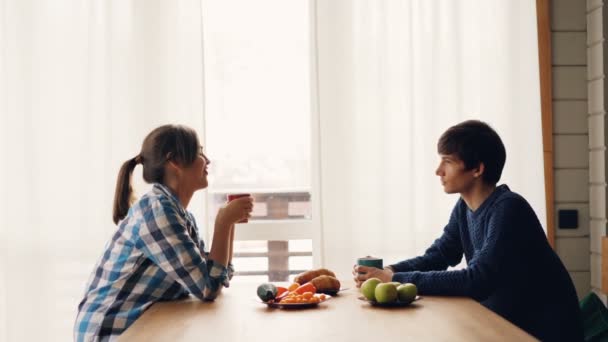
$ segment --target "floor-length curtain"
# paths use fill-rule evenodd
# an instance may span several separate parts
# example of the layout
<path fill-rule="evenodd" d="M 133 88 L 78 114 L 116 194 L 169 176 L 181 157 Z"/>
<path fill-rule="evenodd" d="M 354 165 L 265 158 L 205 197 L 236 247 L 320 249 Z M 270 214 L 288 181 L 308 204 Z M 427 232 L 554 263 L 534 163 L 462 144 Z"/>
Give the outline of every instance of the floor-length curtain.
<path fill-rule="evenodd" d="M 0 341 L 71 341 L 77 304 L 84 292 L 84 285 L 109 236 L 116 228 L 110 219 L 116 177 L 121 163 L 137 154 L 145 134 L 158 125 L 171 122 L 190 125 L 202 134 L 203 124 L 201 29 L 200 0 L 90 0 L 0 0 L 0 145 L 1 167 L 0 286 Z M 138 167 L 133 176 L 139 196 L 147 190 Z M 199 197 L 189 207 L 197 214 L 202 206 Z"/>
<path fill-rule="evenodd" d="M 528 198 L 543 224 L 545 219 L 535 5 L 533 1 L 396 0 L 316 1 L 316 26 L 320 128 L 322 231 L 322 255 L 324 264 L 346 277 L 356 257 L 370 254 L 383 257 L 389 263 L 422 253 L 441 233 L 458 196 L 444 194 L 435 172 L 438 161 L 436 142 L 442 132 L 452 125 L 469 118 L 476 118 L 488 122 L 499 132 L 507 148 L 507 162 L 501 181 Z"/>

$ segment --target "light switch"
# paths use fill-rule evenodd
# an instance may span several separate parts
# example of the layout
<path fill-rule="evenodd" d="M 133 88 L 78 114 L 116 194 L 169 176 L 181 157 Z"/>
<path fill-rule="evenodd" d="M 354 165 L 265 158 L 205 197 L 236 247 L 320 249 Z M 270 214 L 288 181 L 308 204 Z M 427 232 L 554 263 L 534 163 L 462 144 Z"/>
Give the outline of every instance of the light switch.
<path fill-rule="evenodd" d="M 574 229 L 578 228 L 578 210 L 574 209 L 563 209 L 558 211 L 558 228 L 563 229 Z"/>

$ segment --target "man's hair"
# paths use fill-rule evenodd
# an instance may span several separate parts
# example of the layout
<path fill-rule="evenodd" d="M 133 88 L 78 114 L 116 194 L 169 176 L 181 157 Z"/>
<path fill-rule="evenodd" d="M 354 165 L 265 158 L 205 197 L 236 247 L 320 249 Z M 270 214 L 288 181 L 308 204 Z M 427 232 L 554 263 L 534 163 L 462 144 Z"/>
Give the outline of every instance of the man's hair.
<path fill-rule="evenodd" d="M 496 184 L 500 179 L 506 158 L 506 151 L 502 141 L 496 131 L 487 124 L 481 121 L 475 120 L 468 120 L 451 127 L 440 136 L 437 146 L 438 153 L 446 155 L 455 155 L 464 162 L 465 169 L 468 170 L 478 167 L 482 162 L 485 168 L 482 177 L 483 181 L 488 184 Z"/>

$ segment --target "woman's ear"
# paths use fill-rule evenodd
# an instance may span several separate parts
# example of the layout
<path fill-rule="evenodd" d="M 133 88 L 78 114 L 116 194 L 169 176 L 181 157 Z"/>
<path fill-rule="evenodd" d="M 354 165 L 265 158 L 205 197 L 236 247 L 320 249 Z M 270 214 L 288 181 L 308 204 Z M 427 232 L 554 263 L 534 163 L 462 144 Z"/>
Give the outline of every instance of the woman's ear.
<path fill-rule="evenodd" d="M 170 170 L 174 173 L 179 175 L 180 171 L 181 173 L 181 168 L 176 162 L 172 160 L 168 160 L 166 164 L 167 168 Z"/>

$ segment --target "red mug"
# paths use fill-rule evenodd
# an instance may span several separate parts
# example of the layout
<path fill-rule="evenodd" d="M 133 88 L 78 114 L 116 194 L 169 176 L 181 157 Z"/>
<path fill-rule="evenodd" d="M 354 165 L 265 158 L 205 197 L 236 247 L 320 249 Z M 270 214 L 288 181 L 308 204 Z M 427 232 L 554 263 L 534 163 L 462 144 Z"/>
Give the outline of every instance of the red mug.
<path fill-rule="evenodd" d="M 251 196 L 250 194 L 246 193 L 242 193 L 240 194 L 231 194 L 227 195 L 227 201 L 230 202 L 233 200 L 244 197 L 248 197 Z M 242 220 L 237 222 L 238 223 L 247 223 L 248 221 L 248 219 L 246 218 Z"/>

